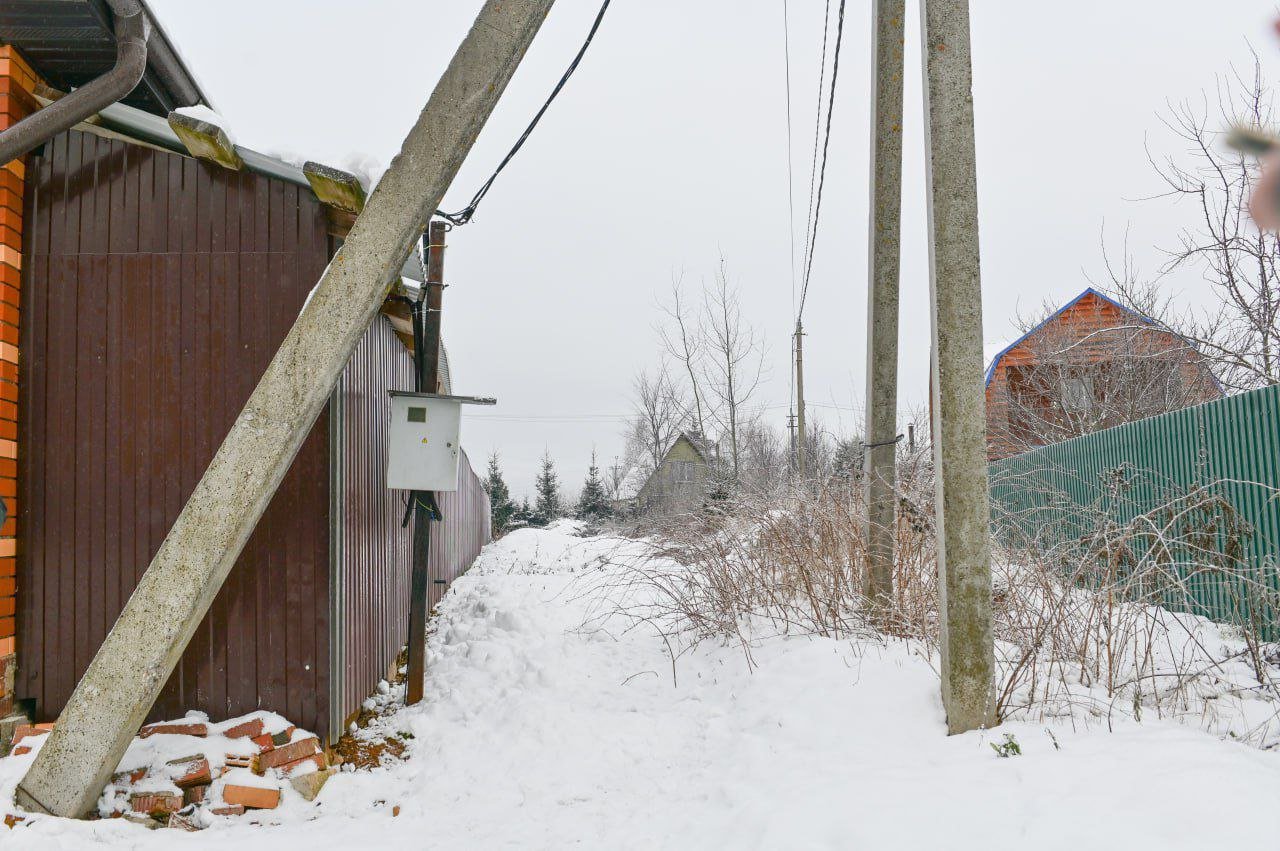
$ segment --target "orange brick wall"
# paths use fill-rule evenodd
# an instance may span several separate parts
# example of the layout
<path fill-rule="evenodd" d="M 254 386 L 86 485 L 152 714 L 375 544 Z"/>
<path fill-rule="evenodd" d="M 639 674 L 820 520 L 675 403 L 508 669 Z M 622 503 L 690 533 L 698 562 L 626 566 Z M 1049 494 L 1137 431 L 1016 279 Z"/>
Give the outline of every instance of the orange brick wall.
<path fill-rule="evenodd" d="M 14 677 L 16 585 L 16 537 L 17 377 L 20 278 L 22 259 L 22 224 L 24 161 L 16 160 L 0 166 L 0 495 L 8 510 L 8 518 L 0 529 L 0 718 L 12 713 L 12 692 Z M 0 130 L 10 127 L 38 107 L 30 93 L 35 88 L 36 76 L 22 58 L 9 46 L 0 44 Z"/>

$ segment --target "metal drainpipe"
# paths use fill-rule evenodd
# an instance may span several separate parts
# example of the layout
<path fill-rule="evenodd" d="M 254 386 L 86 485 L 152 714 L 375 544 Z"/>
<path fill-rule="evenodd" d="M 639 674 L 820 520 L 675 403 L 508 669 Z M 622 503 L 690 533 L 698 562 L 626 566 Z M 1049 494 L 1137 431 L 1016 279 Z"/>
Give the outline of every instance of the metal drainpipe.
<path fill-rule="evenodd" d="M 147 41 L 150 31 L 150 23 L 137 0 L 109 0 L 113 10 L 117 53 L 116 63 L 111 70 L 0 133 L 0 165 L 14 160 L 129 94 L 141 80 L 147 66 Z"/>

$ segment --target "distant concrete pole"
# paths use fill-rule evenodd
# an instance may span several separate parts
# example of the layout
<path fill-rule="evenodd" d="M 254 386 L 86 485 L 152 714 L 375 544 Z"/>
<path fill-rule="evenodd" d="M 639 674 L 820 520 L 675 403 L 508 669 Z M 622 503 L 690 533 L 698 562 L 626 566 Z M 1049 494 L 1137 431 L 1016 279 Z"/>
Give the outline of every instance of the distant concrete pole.
<path fill-rule="evenodd" d="M 985 403 L 982 381 L 982 327 L 975 153 L 968 0 L 921 0 L 925 84 L 929 211 L 933 340 L 933 418 L 941 630 L 941 686 L 950 734 L 992 725 L 994 718 L 988 471 L 985 449 Z"/>
<path fill-rule="evenodd" d="M 487 0 L 417 121 L 249 399 L 63 711 L 55 729 L 16 791 L 17 803 L 30 811 L 78 817 L 90 811 L 233 565 L 322 408 L 353 349 L 373 319 L 412 244 L 438 204 L 551 7 L 554 0 Z"/>
<path fill-rule="evenodd" d="M 801 320 L 797 319 L 794 335 L 795 343 L 795 358 L 797 419 L 796 423 L 798 438 L 796 444 L 797 469 L 799 481 L 803 484 L 806 478 L 807 465 L 806 460 L 806 418 L 804 388 L 803 355 L 803 332 Z"/>
<path fill-rule="evenodd" d="M 890 602 L 893 592 L 896 491 L 896 448 L 899 314 L 899 280 L 904 44 L 904 0 L 874 0 L 874 17 L 872 149 L 869 230 L 868 321 L 866 371 L 866 413 L 864 465 L 864 492 L 867 509 L 866 541 L 867 549 L 866 595 L 877 607 Z"/>

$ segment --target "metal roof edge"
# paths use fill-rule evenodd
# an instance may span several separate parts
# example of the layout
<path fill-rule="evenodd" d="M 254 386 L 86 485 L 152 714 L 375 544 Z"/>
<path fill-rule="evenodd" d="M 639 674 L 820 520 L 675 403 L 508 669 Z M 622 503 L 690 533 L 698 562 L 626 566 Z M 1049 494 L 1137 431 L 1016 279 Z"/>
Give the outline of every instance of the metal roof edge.
<path fill-rule="evenodd" d="M 189 85 L 199 102 L 216 111 L 216 108 L 193 69 L 187 64 L 172 37 L 148 0 L 140 0 L 142 5 L 154 30 L 152 37 L 158 35 L 163 44 L 162 53 L 166 49 L 186 80 L 164 80 L 165 84 L 175 89 L 185 84 Z M 169 76 L 168 63 L 162 60 L 155 65 L 156 73 L 163 78 Z"/>
<path fill-rule="evenodd" d="M 140 109 L 120 103 L 115 103 L 105 108 L 98 114 L 105 127 L 187 156 L 191 155 L 165 119 Z M 267 176 L 288 181 L 311 190 L 302 169 L 278 159 L 235 144 L 235 149 L 250 170 Z"/>

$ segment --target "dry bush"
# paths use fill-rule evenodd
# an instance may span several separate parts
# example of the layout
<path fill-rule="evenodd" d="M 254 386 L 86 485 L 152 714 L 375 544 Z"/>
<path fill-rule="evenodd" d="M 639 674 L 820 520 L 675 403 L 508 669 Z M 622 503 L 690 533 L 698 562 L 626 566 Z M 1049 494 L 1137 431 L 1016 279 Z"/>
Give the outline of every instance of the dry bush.
<path fill-rule="evenodd" d="M 643 517 L 629 530 L 637 546 L 615 554 L 611 561 L 615 569 L 599 579 L 608 586 L 598 598 L 609 602 L 593 614 L 597 623 L 618 617 L 632 626 L 643 624 L 658 630 L 673 648 L 685 649 L 710 639 L 738 643 L 751 661 L 750 646 L 765 635 L 804 634 L 844 639 L 879 637 L 869 620 L 863 593 L 865 553 L 865 511 L 860 480 L 843 475 L 823 481 L 717 500 L 695 512 Z M 893 636 L 931 641 L 936 631 L 936 588 L 931 511 L 932 489 L 928 464 L 907 467 L 901 490 L 897 537 L 898 566 L 894 605 L 876 621 Z"/>
<path fill-rule="evenodd" d="M 1276 649 L 1262 640 L 1280 609 L 1273 573 L 1254 570 L 1243 553 L 1249 532 L 1216 485 L 1164 492 L 1160 508 L 1117 520 L 1114 501 L 1071 508 L 1070 536 L 1050 524 L 997 512 L 999 536 L 993 568 L 993 608 L 997 653 L 996 704 L 999 718 L 1199 716 L 1210 726 L 1268 746 L 1280 739 L 1280 688 Z M 888 611 L 871 612 L 862 594 L 865 514 L 860 482 L 841 478 L 764 498 L 726 500 L 700 512 L 656 519 L 640 528 L 633 547 L 613 558 L 613 569 L 598 580 L 609 585 L 600 616 L 657 629 L 675 658 L 704 640 L 740 645 L 750 665 L 754 643 L 776 634 L 809 634 L 841 639 L 916 642 L 936 654 L 938 622 L 932 471 L 926 459 L 900 465 L 894 598 Z M 1195 614 L 1206 581 L 1216 583 L 1235 600 L 1225 624 L 1215 624 Z M 1065 493 L 1043 500 L 1061 506 Z"/>
<path fill-rule="evenodd" d="M 1073 504 L 1071 513 L 1045 512 L 1068 521 L 1042 523 L 1024 516 L 996 516 L 1003 544 L 994 567 L 996 634 L 1000 643 L 997 707 L 1000 718 L 1075 714 L 1081 709 L 1097 717 L 1198 714 L 1214 724 L 1229 704 L 1253 700 L 1269 705 L 1262 722 L 1243 734 L 1269 746 L 1280 732 L 1275 709 L 1280 706 L 1280 686 L 1273 648 L 1263 641 L 1274 632 L 1280 604 L 1273 568 L 1260 568 L 1249 561 L 1246 544 L 1254 533 L 1223 494 L 1225 485 L 1246 485 L 1276 494 L 1275 489 L 1255 484 L 1221 481 L 1177 489 L 1153 474 L 1125 471 L 1130 488 L 1138 481 L 1158 493 L 1156 509 L 1134 512 L 1114 487 L 1090 505 Z M 1210 587 L 1217 590 L 1216 624 L 1202 616 Z M 1235 715 L 1249 715 L 1235 704 Z"/>

